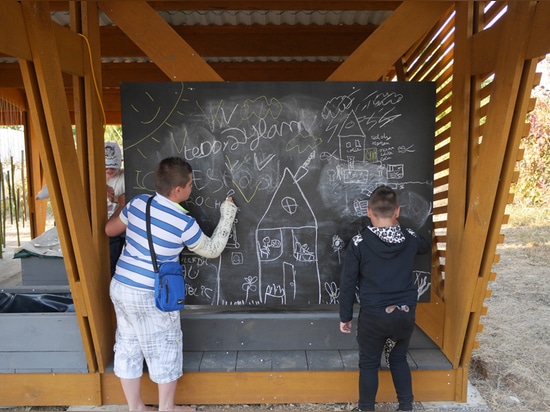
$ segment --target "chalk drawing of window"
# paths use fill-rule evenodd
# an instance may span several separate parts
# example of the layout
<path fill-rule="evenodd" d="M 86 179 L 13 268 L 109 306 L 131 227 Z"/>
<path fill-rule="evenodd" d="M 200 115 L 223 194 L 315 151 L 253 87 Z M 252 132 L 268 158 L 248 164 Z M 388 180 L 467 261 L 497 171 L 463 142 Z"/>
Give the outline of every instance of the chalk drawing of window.
<path fill-rule="evenodd" d="M 261 219 L 259 220 L 256 232 L 256 248 L 259 265 L 259 297 L 261 302 L 265 304 L 292 304 L 321 303 L 321 285 L 318 265 L 317 250 L 318 245 L 317 236 L 318 226 L 316 218 L 299 184 L 299 179 L 305 175 L 301 167 L 297 174 L 293 175 L 289 169 L 285 169 L 281 181 Z"/>
<path fill-rule="evenodd" d="M 259 256 L 260 260 L 265 261 L 270 261 L 278 259 L 282 254 L 282 244 L 283 238 L 281 229 L 263 229 L 262 232 L 262 236 L 258 242 Z"/>
<path fill-rule="evenodd" d="M 369 149 L 365 149 L 365 159 L 368 163 L 369 162 L 373 163 L 378 161 L 378 153 L 376 148 L 367 148 Z"/>
<path fill-rule="evenodd" d="M 309 262 L 317 260 L 316 252 L 310 248 L 307 242 L 309 238 L 310 239 L 316 235 L 314 233 L 310 234 L 307 229 L 299 231 L 292 231 L 293 235 L 293 255 L 297 261 L 304 262 Z M 303 238 L 304 242 L 300 242 Z"/>
<path fill-rule="evenodd" d="M 393 179 L 403 179 L 404 175 L 404 165 L 402 164 L 398 164 L 394 165 L 388 165 L 387 168 L 387 174 L 388 178 Z"/>
<path fill-rule="evenodd" d="M 354 208 L 355 216 L 361 217 L 365 217 L 367 216 L 367 212 L 368 200 L 354 200 Z"/>

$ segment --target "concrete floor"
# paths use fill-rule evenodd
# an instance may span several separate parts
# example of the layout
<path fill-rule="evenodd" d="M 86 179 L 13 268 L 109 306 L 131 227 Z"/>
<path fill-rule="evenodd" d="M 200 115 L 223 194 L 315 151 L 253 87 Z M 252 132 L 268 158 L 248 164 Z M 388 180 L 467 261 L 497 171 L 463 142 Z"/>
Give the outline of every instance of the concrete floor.
<path fill-rule="evenodd" d="M 15 246 L 7 246 L 3 249 L 2 258 L 0 261 L 0 290 L 4 287 L 18 286 L 22 286 L 21 259 L 17 258 L 13 258 L 14 254 Z"/>

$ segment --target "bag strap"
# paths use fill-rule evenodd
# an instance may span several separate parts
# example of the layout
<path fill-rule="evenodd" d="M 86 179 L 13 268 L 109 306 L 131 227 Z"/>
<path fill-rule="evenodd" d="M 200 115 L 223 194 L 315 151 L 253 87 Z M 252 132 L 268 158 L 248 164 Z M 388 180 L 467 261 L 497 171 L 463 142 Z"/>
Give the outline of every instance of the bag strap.
<path fill-rule="evenodd" d="M 159 271 L 154 246 L 152 239 L 151 230 L 151 226 L 150 207 L 154 196 L 152 196 L 147 200 L 146 211 L 146 228 L 150 252 L 152 260 L 154 271 L 156 274 Z"/>

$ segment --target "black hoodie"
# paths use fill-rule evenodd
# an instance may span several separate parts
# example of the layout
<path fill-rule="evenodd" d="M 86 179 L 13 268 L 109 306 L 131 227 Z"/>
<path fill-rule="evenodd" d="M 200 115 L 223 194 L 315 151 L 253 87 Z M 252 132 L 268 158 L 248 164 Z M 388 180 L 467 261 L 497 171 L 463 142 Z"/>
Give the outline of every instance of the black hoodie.
<path fill-rule="evenodd" d="M 422 237 L 410 230 L 397 227 L 402 235 L 399 243 L 392 243 L 383 240 L 368 227 L 360 234 L 355 236 L 349 244 L 346 249 L 340 280 L 340 322 L 347 322 L 352 320 L 355 295 L 359 284 L 359 300 L 362 310 L 373 313 L 380 313 L 389 305 L 407 305 L 413 308 L 417 302 L 417 288 L 414 282 L 413 269 L 414 258 L 418 254 L 424 254 L 430 251 L 430 244 Z"/>

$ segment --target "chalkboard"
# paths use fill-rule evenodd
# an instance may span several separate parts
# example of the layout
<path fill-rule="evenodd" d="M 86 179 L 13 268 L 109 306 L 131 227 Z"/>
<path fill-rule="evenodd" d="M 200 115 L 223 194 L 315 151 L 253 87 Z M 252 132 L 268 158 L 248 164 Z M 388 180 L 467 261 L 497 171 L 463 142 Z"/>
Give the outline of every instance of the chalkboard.
<path fill-rule="evenodd" d="M 338 304 L 339 279 L 344 247 L 355 234 L 367 225 L 366 206 L 371 192 L 380 184 L 390 185 L 399 193 L 401 208 L 400 222 L 431 240 L 435 117 L 435 83 L 389 82 L 202 82 L 174 83 L 123 83 L 121 87 L 124 160 L 127 200 L 140 193 L 154 193 L 153 174 L 158 161 L 169 156 L 181 156 L 193 166 L 193 189 L 190 199 L 183 205 L 198 221 L 205 233 L 211 234 L 219 219 L 219 205 L 228 196 L 232 196 L 239 210 L 226 250 L 217 259 L 205 259 L 186 251 L 182 258 L 187 281 L 186 305 L 228 305 L 274 307 Z M 431 256 L 425 255 L 416 260 L 415 269 L 420 301 L 429 300 Z"/>

